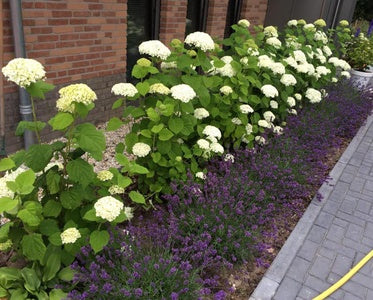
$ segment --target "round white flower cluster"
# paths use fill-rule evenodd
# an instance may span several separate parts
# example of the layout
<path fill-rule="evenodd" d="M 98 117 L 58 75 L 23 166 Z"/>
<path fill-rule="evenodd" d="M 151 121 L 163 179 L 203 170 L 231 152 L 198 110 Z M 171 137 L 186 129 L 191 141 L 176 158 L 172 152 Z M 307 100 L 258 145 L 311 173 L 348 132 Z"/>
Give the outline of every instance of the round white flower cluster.
<path fill-rule="evenodd" d="M 302 45 L 302 44 L 298 42 L 296 37 L 290 37 L 286 39 L 286 46 L 289 48 L 300 49 Z"/>
<path fill-rule="evenodd" d="M 274 62 L 269 56 L 265 55 L 260 55 L 258 58 L 258 67 L 263 68 L 263 67 L 268 68 L 270 68 L 268 67 L 274 63 Z"/>
<path fill-rule="evenodd" d="M 205 108 L 196 108 L 194 111 L 194 116 L 195 118 L 200 120 L 205 118 L 209 117 L 210 114 L 209 113 Z"/>
<path fill-rule="evenodd" d="M 225 95 L 229 95 L 229 94 L 233 93 L 233 91 L 231 87 L 229 86 L 224 86 L 222 87 L 221 87 L 219 91 L 223 94 Z"/>
<path fill-rule="evenodd" d="M 189 45 L 195 46 L 195 47 L 200 49 L 203 51 L 210 51 L 215 49 L 215 45 L 213 40 L 209 34 L 202 32 L 198 32 L 198 31 L 188 35 L 185 40 L 185 43 Z"/>
<path fill-rule="evenodd" d="M 191 100 L 196 97 L 196 93 L 195 92 L 189 85 L 185 84 L 178 84 L 180 85 L 173 86 L 171 89 L 171 95 L 174 99 L 179 100 L 185 103 L 187 103 Z"/>
<path fill-rule="evenodd" d="M 281 42 L 277 37 L 271 37 L 267 39 L 266 42 L 268 44 L 276 48 L 277 49 L 281 48 L 282 43 Z"/>
<path fill-rule="evenodd" d="M 198 178 L 204 180 L 206 179 L 206 175 L 202 172 L 198 172 L 195 174 L 196 178 Z"/>
<path fill-rule="evenodd" d="M 332 55 L 332 52 L 330 48 L 326 45 L 325 46 L 324 44 L 323 49 L 324 54 L 328 57 Z"/>
<path fill-rule="evenodd" d="M 305 55 L 303 51 L 299 50 L 295 50 L 293 53 L 294 58 L 297 62 L 302 63 L 307 63 L 307 60 Z"/>
<path fill-rule="evenodd" d="M 349 26 L 349 22 L 346 20 L 342 20 L 338 23 L 342 26 L 345 27 Z"/>
<path fill-rule="evenodd" d="M 335 77 L 331 77 L 333 78 L 331 79 L 332 83 L 337 83 L 338 81 L 339 80 Z M 345 72 L 347 71 L 342 71 Z"/>
<path fill-rule="evenodd" d="M 271 100 L 269 104 L 272 109 L 278 109 L 278 102 L 273 100 Z"/>
<path fill-rule="evenodd" d="M 325 27 L 326 25 L 326 24 L 325 20 L 321 19 L 316 19 L 318 20 L 314 21 L 314 25 L 321 27 Z"/>
<path fill-rule="evenodd" d="M 246 57 L 242 57 L 240 60 L 240 63 L 245 66 L 249 65 L 248 64 L 248 57 L 244 56 Z"/>
<path fill-rule="evenodd" d="M 292 86 L 296 84 L 297 82 L 295 77 L 291 74 L 283 74 L 280 80 L 280 82 L 286 86 Z"/>
<path fill-rule="evenodd" d="M 241 125 L 242 123 L 242 122 L 239 118 L 235 117 L 233 118 L 231 119 L 233 120 L 231 120 L 233 124 L 237 125 Z"/>
<path fill-rule="evenodd" d="M 328 43 L 328 39 L 327 35 L 323 32 L 321 31 L 317 31 L 314 35 L 314 40 L 316 41 L 320 41 L 324 44 L 327 44 Z"/>
<path fill-rule="evenodd" d="M 302 100 L 302 95 L 298 93 L 297 93 L 295 94 L 294 95 L 295 99 L 299 101 Z"/>
<path fill-rule="evenodd" d="M 216 127 L 211 125 L 207 125 L 203 130 L 202 133 L 207 136 L 209 137 L 213 137 L 219 140 L 221 137 L 221 133 L 220 129 Z"/>
<path fill-rule="evenodd" d="M 163 60 L 165 60 L 170 56 L 171 52 L 161 41 L 157 40 L 150 40 L 141 43 L 138 48 L 140 54 L 146 54 L 152 57 L 157 57 Z"/>
<path fill-rule="evenodd" d="M 111 196 L 106 196 L 101 198 L 94 204 L 94 208 L 96 212 L 96 216 L 111 222 L 117 218 L 120 214 L 123 209 L 124 206 L 122 202 L 118 200 Z"/>
<path fill-rule="evenodd" d="M 250 105 L 246 104 L 243 104 L 239 106 L 239 108 L 240 112 L 244 114 L 253 113 L 254 111 L 254 110 Z"/>
<path fill-rule="evenodd" d="M 42 64 L 37 61 L 33 59 L 21 58 L 15 58 L 10 61 L 6 66 L 2 68 L 2 72 L 5 77 L 10 81 L 14 82 L 19 86 L 23 88 L 30 86 L 30 84 L 45 79 L 45 75 L 46 73 Z"/>
<path fill-rule="evenodd" d="M 264 137 L 260 136 L 256 136 L 255 139 L 256 142 L 260 145 L 265 145 L 266 143 L 266 139 Z"/>
<path fill-rule="evenodd" d="M 224 161 L 227 161 L 225 162 L 230 161 L 232 163 L 234 163 L 235 159 L 235 157 L 231 154 L 226 154 L 224 158 Z"/>
<path fill-rule="evenodd" d="M 8 188 L 7 183 L 7 182 L 14 181 L 18 176 L 20 174 L 27 170 L 23 169 L 25 168 L 19 167 L 14 171 L 6 172 L 4 176 L 0 178 L 0 198 L 5 197 L 13 198 L 14 196 L 14 192 Z"/>
<path fill-rule="evenodd" d="M 288 57 L 284 59 L 283 59 L 286 63 L 294 68 L 296 68 L 298 64 L 297 65 L 297 61 L 292 57 L 290 56 Z"/>
<path fill-rule="evenodd" d="M 258 56 L 259 54 L 259 52 L 257 48 L 253 48 L 249 47 L 247 51 L 248 54 L 252 56 Z"/>
<path fill-rule="evenodd" d="M 266 27 L 265 27 L 263 31 L 266 36 L 274 37 L 278 37 L 278 33 L 277 29 L 273 26 L 268 26 Z"/>
<path fill-rule="evenodd" d="M 274 114 L 270 111 L 267 111 L 263 113 L 263 115 L 264 119 L 268 122 L 273 122 L 275 119 L 276 118 Z"/>
<path fill-rule="evenodd" d="M 263 93 L 266 97 L 270 98 L 273 98 L 279 95 L 278 91 L 273 85 L 267 84 L 261 87 L 262 94 Z"/>
<path fill-rule="evenodd" d="M 60 239 L 61 237 L 62 244 L 72 244 L 76 242 L 76 240 L 80 238 L 81 236 L 81 235 L 78 229 L 73 227 L 67 229 L 60 234 Z"/>
<path fill-rule="evenodd" d="M 280 126 L 276 126 L 273 128 L 273 132 L 278 135 L 281 135 L 283 132 L 283 128 Z"/>
<path fill-rule="evenodd" d="M 312 31 L 312 32 L 316 31 L 315 25 L 310 23 L 309 24 L 305 24 L 303 27 L 304 30 L 307 31 Z"/>
<path fill-rule="evenodd" d="M 136 95 L 138 91 L 134 85 L 130 83 L 118 83 L 113 86 L 111 91 L 114 95 L 126 97 L 132 97 Z"/>
<path fill-rule="evenodd" d="M 340 68 L 346 71 L 351 69 L 351 66 L 344 60 L 337 57 L 330 57 L 328 61 L 328 62 L 332 64 L 337 68 L 339 67 Z"/>
<path fill-rule="evenodd" d="M 108 190 L 111 195 L 118 194 L 123 194 L 125 190 L 124 188 L 119 186 L 120 185 L 114 185 L 110 186 Z"/>
<path fill-rule="evenodd" d="M 240 20 L 239 20 L 237 24 L 240 26 L 248 28 L 249 26 L 250 28 L 250 22 L 246 19 L 242 19 Z"/>
<path fill-rule="evenodd" d="M 160 66 L 162 70 L 171 69 L 173 69 L 177 68 L 177 63 L 173 61 L 171 62 L 162 62 Z"/>
<path fill-rule="evenodd" d="M 162 95 L 167 95 L 171 93 L 170 89 L 163 84 L 161 83 L 154 83 L 156 84 L 152 84 L 149 88 L 149 93 L 152 94 L 157 94 L 155 93 Z"/>
<path fill-rule="evenodd" d="M 296 104 L 296 100 L 292 97 L 288 97 L 287 99 L 287 103 L 290 107 L 294 107 Z"/>
<path fill-rule="evenodd" d="M 288 26 L 297 26 L 298 24 L 297 20 L 293 19 L 294 20 L 289 20 L 287 23 Z"/>
<path fill-rule="evenodd" d="M 92 103 L 97 99 L 96 93 L 85 84 L 73 84 L 62 88 L 59 90 L 60 98 L 56 101 L 56 106 L 59 111 L 73 113 L 75 109 L 74 102 L 81 103 L 88 105 Z"/>
<path fill-rule="evenodd" d="M 341 74 L 341 76 L 347 78 L 345 79 L 349 79 L 351 76 L 349 72 L 347 71 L 342 71 Z"/>
<path fill-rule="evenodd" d="M 264 120 L 259 120 L 258 123 L 259 126 L 262 127 L 267 128 L 271 128 L 271 125 L 268 121 Z"/>
<path fill-rule="evenodd" d="M 124 213 L 127 219 L 127 220 L 131 220 L 132 219 L 134 215 L 133 214 L 133 208 L 129 207 L 124 207 Z"/>
<path fill-rule="evenodd" d="M 278 62 L 276 62 L 272 63 L 269 67 L 275 76 L 277 74 L 283 75 L 281 74 L 285 74 L 285 67 L 282 63 Z"/>
<path fill-rule="evenodd" d="M 249 135 L 253 132 L 253 128 L 252 124 L 249 123 L 245 126 L 246 134 Z"/>
<path fill-rule="evenodd" d="M 208 140 L 204 139 L 199 139 L 197 142 L 198 147 L 203 150 L 209 150 L 210 146 L 210 142 Z"/>
<path fill-rule="evenodd" d="M 317 90 L 312 88 L 308 88 L 306 92 L 305 97 L 309 99 L 311 103 L 317 103 L 321 101 L 322 100 L 322 96 L 320 91 Z"/>
<path fill-rule="evenodd" d="M 325 58 L 324 54 L 320 48 L 317 48 L 316 51 L 315 55 L 316 57 L 320 62 L 320 63 L 324 64 L 326 61 L 326 56 Z"/>
<path fill-rule="evenodd" d="M 231 64 L 231 61 L 233 61 L 233 58 L 230 56 L 225 56 L 220 59 L 226 64 L 224 66 L 220 68 L 216 68 L 215 71 L 218 74 L 228 77 L 233 77 L 236 73 Z"/>
<path fill-rule="evenodd" d="M 287 109 L 287 112 L 290 114 L 297 115 L 297 111 L 294 109 Z"/>
<path fill-rule="evenodd" d="M 136 143 L 135 143 L 132 149 L 132 153 L 137 156 L 139 157 L 143 157 L 147 156 L 150 152 L 151 151 L 151 147 L 147 144 L 140 142 Z"/>
<path fill-rule="evenodd" d="M 111 172 L 107 170 L 103 170 L 97 173 L 97 178 L 101 181 L 107 181 L 112 179 L 114 175 Z"/>
<path fill-rule="evenodd" d="M 324 66 L 317 66 L 316 69 L 316 73 L 321 76 L 324 75 L 330 74 L 331 72 L 332 71 Z"/>
<path fill-rule="evenodd" d="M 208 139 L 199 139 L 197 142 L 198 147 L 203 150 L 204 150 L 204 152 L 203 156 L 207 158 L 210 154 L 211 152 L 219 154 L 223 154 L 224 153 L 224 149 L 223 146 L 218 143 L 215 137 L 210 136 L 206 138 Z"/>

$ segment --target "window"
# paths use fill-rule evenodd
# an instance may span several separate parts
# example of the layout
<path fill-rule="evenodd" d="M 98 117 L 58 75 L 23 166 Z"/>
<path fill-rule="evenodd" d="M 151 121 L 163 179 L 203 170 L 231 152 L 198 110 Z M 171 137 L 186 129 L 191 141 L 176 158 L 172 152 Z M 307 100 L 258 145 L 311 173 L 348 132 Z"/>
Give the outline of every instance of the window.
<path fill-rule="evenodd" d="M 186 27 L 185 34 L 187 35 L 193 32 L 198 31 L 205 31 L 206 29 L 207 16 L 208 8 L 208 0 L 188 0 L 187 10 Z"/>
<path fill-rule="evenodd" d="M 159 39 L 159 27 L 160 5 L 160 0 L 128 0 L 127 18 L 127 79 L 132 78 L 130 76 L 132 69 L 136 62 L 140 57 L 138 50 L 138 47 L 141 42 L 153 39 Z"/>
<path fill-rule="evenodd" d="M 224 36 L 226 38 L 228 38 L 232 32 L 232 30 L 231 26 L 235 24 L 239 21 L 241 12 L 242 4 L 242 0 L 229 0 L 228 5 L 227 11 L 226 24 Z"/>

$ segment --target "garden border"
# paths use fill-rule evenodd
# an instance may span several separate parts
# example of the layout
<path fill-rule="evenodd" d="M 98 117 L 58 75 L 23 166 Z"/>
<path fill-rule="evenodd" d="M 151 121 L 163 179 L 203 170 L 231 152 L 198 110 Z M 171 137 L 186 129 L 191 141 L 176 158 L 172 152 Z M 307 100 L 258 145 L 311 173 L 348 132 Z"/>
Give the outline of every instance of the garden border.
<path fill-rule="evenodd" d="M 323 199 L 321 202 L 315 196 L 292 232 L 269 268 L 248 300 L 268 300 L 272 299 L 291 264 L 309 232 L 313 224 L 327 200 L 333 189 L 333 187 L 341 175 L 348 162 L 357 148 L 373 121 L 373 113 L 371 112 L 370 116 L 366 119 L 365 124 L 361 126 L 359 130 L 346 149 L 332 170 L 329 174 L 330 180 L 323 183 L 318 192 L 322 195 Z"/>

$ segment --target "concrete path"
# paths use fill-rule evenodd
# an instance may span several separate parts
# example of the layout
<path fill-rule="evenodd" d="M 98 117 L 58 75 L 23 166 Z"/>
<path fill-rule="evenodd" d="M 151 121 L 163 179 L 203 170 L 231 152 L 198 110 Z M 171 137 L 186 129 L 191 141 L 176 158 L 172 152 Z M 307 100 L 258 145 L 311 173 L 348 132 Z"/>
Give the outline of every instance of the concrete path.
<path fill-rule="evenodd" d="M 332 181 L 328 184 L 324 184 L 320 190 L 324 198 L 321 202 L 314 199 L 297 225 L 279 254 L 250 298 L 250 300 L 264 300 L 268 299 L 283 300 L 303 299 L 308 300 L 318 295 L 337 281 L 368 253 L 373 249 L 373 116 L 370 116 L 365 126 L 361 128 L 331 172 Z M 348 282 L 327 299 L 346 300 L 362 299 L 373 300 L 373 258 Z"/>

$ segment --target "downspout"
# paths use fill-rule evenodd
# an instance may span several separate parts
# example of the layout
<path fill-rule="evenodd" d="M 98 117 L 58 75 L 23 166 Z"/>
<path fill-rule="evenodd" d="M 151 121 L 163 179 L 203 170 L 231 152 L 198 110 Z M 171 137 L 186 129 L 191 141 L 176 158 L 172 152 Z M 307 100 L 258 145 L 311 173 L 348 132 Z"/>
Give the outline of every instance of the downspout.
<path fill-rule="evenodd" d="M 339 13 L 340 6 L 341 0 L 338 0 L 337 3 L 333 18 L 331 26 L 331 28 L 334 28 L 335 26 L 336 21 L 338 13 Z"/>
<path fill-rule="evenodd" d="M 15 51 L 15 55 L 18 59 L 20 57 L 25 58 L 26 56 L 23 27 L 22 20 L 22 5 L 21 0 L 10 0 L 11 19 Z M 28 94 L 26 90 L 22 88 L 19 88 L 19 92 L 20 102 L 19 107 L 22 120 L 27 121 L 33 121 L 32 114 L 32 109 L 30 99 Z M 34 142 L 34 137 L 33 132 L 26 130 L 24 133 L 24 145 L 27 150 Z"/>
<path fill-rule="evenodd" d="M 6 156 L 5 143 L 5 111 L 4 113 L 5 107 L 4 103 L 3 84 L 3 78 L 1 75 L 0 80 L 0 139 L 1 137 L 0 146 L 0 157 L 5 156 Z M 3 20 L 1 17 L 0 24 L 0 39 L 2 42 L 3 38 Z M 0 48 L 0 59 L 2 65 L 3 59 L 3 45 L 1 45 Z M 2 1 L 0 1 L 0 12 L 2 13 L 3 9 L 2 5 L 3 5 Z"/>

